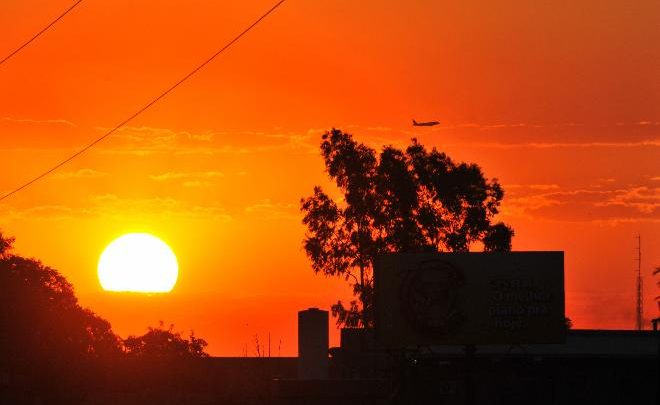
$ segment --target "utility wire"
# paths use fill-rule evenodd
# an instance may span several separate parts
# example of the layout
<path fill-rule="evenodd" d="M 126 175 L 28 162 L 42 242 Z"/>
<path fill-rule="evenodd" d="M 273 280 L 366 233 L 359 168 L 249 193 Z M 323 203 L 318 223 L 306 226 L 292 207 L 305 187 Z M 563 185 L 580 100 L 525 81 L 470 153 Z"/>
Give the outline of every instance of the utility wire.
<path fill-rule="evenodd" d="M 127 118 L 122 121 L 109 131 L 72 155 L 32 179 L 0 197 L 1 201 L 24 189 L 53 172 L 84 153 L 106 138 L 108 137 L 155 104 L 196 73 L 212 61 L 223 52 L 236 42 L 287 0 L 280 0 L 264 14 L 210 57 L 199 65 L 193 70 L 163 92 Z"/>
<path fill-rule="evenodd" d="M 54 25 L 71 11 L 84 0 L 77 0 L 77 1 L 56 18 L 46 26 L 40 31 L 27 41 L 0 61 L 0 65 L 1 65 L 18 53 Z"/>

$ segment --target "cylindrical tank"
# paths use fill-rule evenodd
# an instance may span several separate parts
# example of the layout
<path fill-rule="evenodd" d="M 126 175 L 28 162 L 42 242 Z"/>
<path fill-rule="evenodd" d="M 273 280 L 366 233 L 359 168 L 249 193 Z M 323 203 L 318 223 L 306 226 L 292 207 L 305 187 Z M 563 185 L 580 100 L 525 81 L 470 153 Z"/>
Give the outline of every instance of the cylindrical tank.
<path fill-rule="evenodd" d="M 324 379 L 328 377 L 328 350 L 329 346 L 328 335 L 328 311 L 321 310 L 317 308 L 311 308 L 298 312 L 298 379 Z"/>

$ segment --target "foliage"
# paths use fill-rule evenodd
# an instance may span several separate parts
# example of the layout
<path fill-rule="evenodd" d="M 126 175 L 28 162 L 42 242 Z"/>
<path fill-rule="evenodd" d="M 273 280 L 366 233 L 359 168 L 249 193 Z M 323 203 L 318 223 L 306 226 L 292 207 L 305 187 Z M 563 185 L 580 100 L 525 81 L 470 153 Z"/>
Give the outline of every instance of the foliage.
<path fill-rule="evenodd" d="M 76 403 L 82 401 L 82 392 L 75 388 L 91 381 L 100 370 L 101 362 L 121 355 L 120 340 L 112 331 L 109 323 L 89 310 L 80 306 L 70 283 L 56 270 L 44 265 L 40 261 L 11 254 L 13 240 L 0 235 L 0 295 L 2 302 L 0 309 L 0 374 L 11 375 L 10 382 L 18 389 L 25 389 L 49 403 Z"/>
<path fill-rule="evenodd" d="M 80 306 L 74 292 L 73 286 L 56 270 L 44 265 L 38 260 L 10 254 L 14 239 L 4 237 L 0 232 L 0 295 L 4 304 L 0 307 L 0 356 L 6 359 L 9 364 L 37 364 L 45 362 L 56 367 L 70 368 L 72 362 L 98 359 L 119 358 L 124 352 L 129 355 L 183 355 L 202 357 L 209 356 L 204 351 L 207 342 L 191 333 L 190 339 L 184 339 L 171 329 L 151 328 L 145 335 L 138 337 L 132 336 L 123 341 L 113 333 L 110 323 L 90 310 Z"/>
<path fill-rule="evenodd" d="M 83 359 L 115 355 L 120 353 L 119 339 L 112 331 L 109 323 L 89 310 L 80 306 L 74 292 L 72 285 L 56 270 L 44 265 L 40 261 L 9 254 L 13 240 L 4 238 L 0 234 L 0 245 L 2 249 L 0 260 L 0 294 L 3 298 L 3 305 L 0 311 L 0 335 L 3 342 L 2 348 L 6 350 L 8 358 L 66 358 Z"/>
<path fill-rule="evenodd" d="M 112 332 L 110 323 L 90 310 L 82 307 L 75 296 L 73 287 L 62 274 L 34 259 L 11 254 L 14 239 L 5 237 L 0 232 L 0 296 L 2 300 L 0 307 L 0 376 L 9 376 L 9 386 L 13 390 L 28 392 L 46 403 L 80 403 L 84 401 L 85 389 L 103 383 L 111 366 L 130 357 L 161 356 L 172 356 L 205 357 L 209 355 L 203 350 L 208 343 L 191 333 L 190 339 L 184 339 L 171 329 L 150 328 L 148 333 L 140 337 L 130 337 L 124 341 Z"/>
<path fill-rule="evenodd" d="M 125 353 L 130 356 L 146 358 L 177 358 L 208 357 L 208 354 L 204 350 L 208 343 L 204 339 L 197 338 L 192 331 L 188 339 L 183 338 L 179 333 L 174 331 L 174 325 L 170 325 L 166 330 L 161 320 L 159 327 L 149 327 L 148 332 L 141 336 L 129 336 L 123 343 Z"/>
<path fill-rule="evenodd" d="M 330 276 L 342 276 L 351 282 L 357 300 L 351 301 L 347 308 L 340 300 L 331 309 L 339 324 L 349 327 L 373 327 L 373 266 L 376 256 L 381 253 L 438 251 L 461 252 L 468 251 L 476 242 L 482 242 L 485 251 L 510 251 L 513 230 L 503 223 L 492 223 L 505 193 L 496 179 L 487 180 L 478 165 L 454 162 L 445 154 L 434 149 L 429 151 L 414 138 L 405 151 L 387 145 L 378 155 L 374 149 L 355 141 L 351 135 L 335 129 L 322 135 L 321 151 L 327 172 L 342 194 L 342 198 L 335 202 L 320 186 L 315 187 L 312 195 L 300 201 L 307 231 L 303 244 L 315 272 Z"/>
<path fill-rule="evenodd" d="M 571 330 L 573 327 L 573 322 L 570 317 L 565 317 L 564 320 L 564 322 L 566 330 Z"/>
<path fill-rule="evenodd" d="M 0 232 L 0 258 L 2 258 L 11 250 L 14 240 L 13 238 L 4 238 L 2 232 Z"/>

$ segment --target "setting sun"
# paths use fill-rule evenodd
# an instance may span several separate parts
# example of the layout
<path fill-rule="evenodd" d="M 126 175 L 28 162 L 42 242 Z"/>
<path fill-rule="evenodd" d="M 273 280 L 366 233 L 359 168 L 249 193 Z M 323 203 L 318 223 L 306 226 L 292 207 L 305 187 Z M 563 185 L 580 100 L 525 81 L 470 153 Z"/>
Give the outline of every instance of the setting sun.
<path fill-rule="evenodd" d="M 108 245 L 101 255 L 98 264 L 98 276 L 102 289 L 110 291 L 157 293 L 171 291 L 176 282 L 178 274 L 178 265 L 176 257 L 168 245 L 155 236 L 145 233 L 132 233 L 121 236 Z"/>

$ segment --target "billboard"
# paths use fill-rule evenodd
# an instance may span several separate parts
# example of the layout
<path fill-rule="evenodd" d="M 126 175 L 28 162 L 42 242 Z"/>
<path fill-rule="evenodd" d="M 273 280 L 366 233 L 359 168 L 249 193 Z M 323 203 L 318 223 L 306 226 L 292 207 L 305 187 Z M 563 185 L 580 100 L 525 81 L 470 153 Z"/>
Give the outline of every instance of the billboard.
<path fill-rule="evenodd" d="M 476 253 L 435 253 L 382 255 L 376 261 L 374 268 L 375 298 L 375 323 L 377 338 L 387 348 L 399 348 L 414 345 L 467 344 L 503 344 L 560 343 L 564 341 L 565 332 L 564 293 L 564 252 L 480 252 Z"/>

